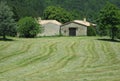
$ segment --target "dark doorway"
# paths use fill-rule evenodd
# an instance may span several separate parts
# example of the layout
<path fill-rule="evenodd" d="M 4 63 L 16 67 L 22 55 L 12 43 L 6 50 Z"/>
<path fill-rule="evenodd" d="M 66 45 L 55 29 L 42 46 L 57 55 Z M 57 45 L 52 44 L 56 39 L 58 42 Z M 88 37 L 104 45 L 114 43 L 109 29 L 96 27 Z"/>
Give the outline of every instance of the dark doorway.
<path fill-rule="evenodd" d="M 69 36 L 76 36 L 76 28 L 69 28 Z"/>

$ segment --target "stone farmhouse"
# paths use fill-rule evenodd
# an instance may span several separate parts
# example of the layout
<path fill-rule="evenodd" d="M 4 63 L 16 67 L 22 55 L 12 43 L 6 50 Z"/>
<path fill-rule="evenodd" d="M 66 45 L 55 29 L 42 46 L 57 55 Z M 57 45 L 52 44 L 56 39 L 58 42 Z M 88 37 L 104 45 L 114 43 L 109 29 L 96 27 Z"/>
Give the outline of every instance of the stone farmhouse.
<path fill-rule="evenodd" d="M 55 20 L 39 20 L 39 24 L 43 25 L 42 26 L 43 32 L 37 35 L 40 36 L 55 36 L 60 35 L 59 31 L 60 33 L 60 26 L 63 25 L 59 22 Z"/>
<path fill-rule="evenodd" d="M 75 20 L 70 22 L 64 23 L 66 24 L 61 24 L 61 23 L 55 20 L 39 20 L 39 24 L 41 24 L 43 29 L 43 32 L 37 35 L 40 36 L 55 36 L 59 35 L 66 36 L 86 36 L 87 34 L 87 28 L 92 25 L 93 26 L 94 26 L 96 25 L 91 23 L 87 21 L 86 21 L 85 17 L 84 20 Z"/>
<path fill-rule="evenodd" d="M 86 21 L 86 19 L 82 20 L 76 20 L 69 22 L 66 23 L 60 26 L 62 27 L 60 28 L 61 32 L 60 31 L 61 35 L 66 36 L 86 36 L 87 34 L 87 28 L 91 26 L 91 25 L 95 26 L 96 25 Z"/>

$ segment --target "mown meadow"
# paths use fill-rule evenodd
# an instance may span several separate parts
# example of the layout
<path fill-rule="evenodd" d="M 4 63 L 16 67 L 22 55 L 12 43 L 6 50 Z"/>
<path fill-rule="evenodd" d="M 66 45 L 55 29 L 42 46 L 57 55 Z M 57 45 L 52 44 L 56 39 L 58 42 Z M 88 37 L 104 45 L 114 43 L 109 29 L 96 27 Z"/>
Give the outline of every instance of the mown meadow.
<path fill-rule="evenodd" d="M 120 42 L 114 41 L 115 42 L 104 40 L 98 40 L 102 38 L 98 37 L 46 37 L 44 38 L 33 38 L 35 39 L 30 38 L 26 39 L 22 38 L 13 38 L 12 37 L 13 41 L 0 41 L 0 81 L 120 81 Z"/>

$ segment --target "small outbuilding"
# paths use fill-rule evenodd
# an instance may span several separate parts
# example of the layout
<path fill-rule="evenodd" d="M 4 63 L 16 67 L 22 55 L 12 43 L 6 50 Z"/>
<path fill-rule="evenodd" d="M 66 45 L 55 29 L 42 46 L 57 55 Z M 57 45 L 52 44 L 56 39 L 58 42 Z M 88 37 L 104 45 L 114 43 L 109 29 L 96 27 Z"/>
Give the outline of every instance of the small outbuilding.
<path fill-rule="evenodd" d="M 86 36 L 87 34 L 87 27 L 92 26 L 90 25 L 94 25 L 95 24 L 90 24 L 92 23 L 86 21 L 86 19 L 82 20 L 76 20 L 66 23 L 60 26 L 62 27 L 60 27 L 61 33 L 60 31 L 61 35 L 66 36 Z"/>
<path fill-rule="evenodd" d="M 53 36 L 60 35 L 60 26 L 63 25 L 59 22 L 55 20 L 39 20 L 39 24 L 43 25 L 42 26 L 42 30 L 43 29 L 42 33 L 38 34 L 38 36 Z"/>

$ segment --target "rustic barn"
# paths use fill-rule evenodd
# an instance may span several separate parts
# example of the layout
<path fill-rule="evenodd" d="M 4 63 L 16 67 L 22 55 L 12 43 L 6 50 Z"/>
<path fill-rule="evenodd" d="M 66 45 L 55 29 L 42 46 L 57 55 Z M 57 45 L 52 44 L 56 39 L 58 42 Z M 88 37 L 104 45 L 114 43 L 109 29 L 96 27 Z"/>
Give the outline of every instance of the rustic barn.
<path fill-rule="evenodd" d="M 40 36 L 55 36 L 60 34 L 60 29 L 61 23 L 55 20 L 39 20 L 39 24 L 43 25 L 42 26 L 43 32 L 37 35 Z"/>
<path fill-rule="evenodd" d="M 87 34 L 87 27 L 92 26 L 90 25 L 94 25 L 95 24 L 90 24 L 92 23 L 86 21 L 86 19 L 82 20 L 76 20 L 66 23 L 62 25 L 61 24 L 61 28 L 60 26 L 61 32 L 60 31 L 61 35 L 66 36 L 86 36 Z"/>

